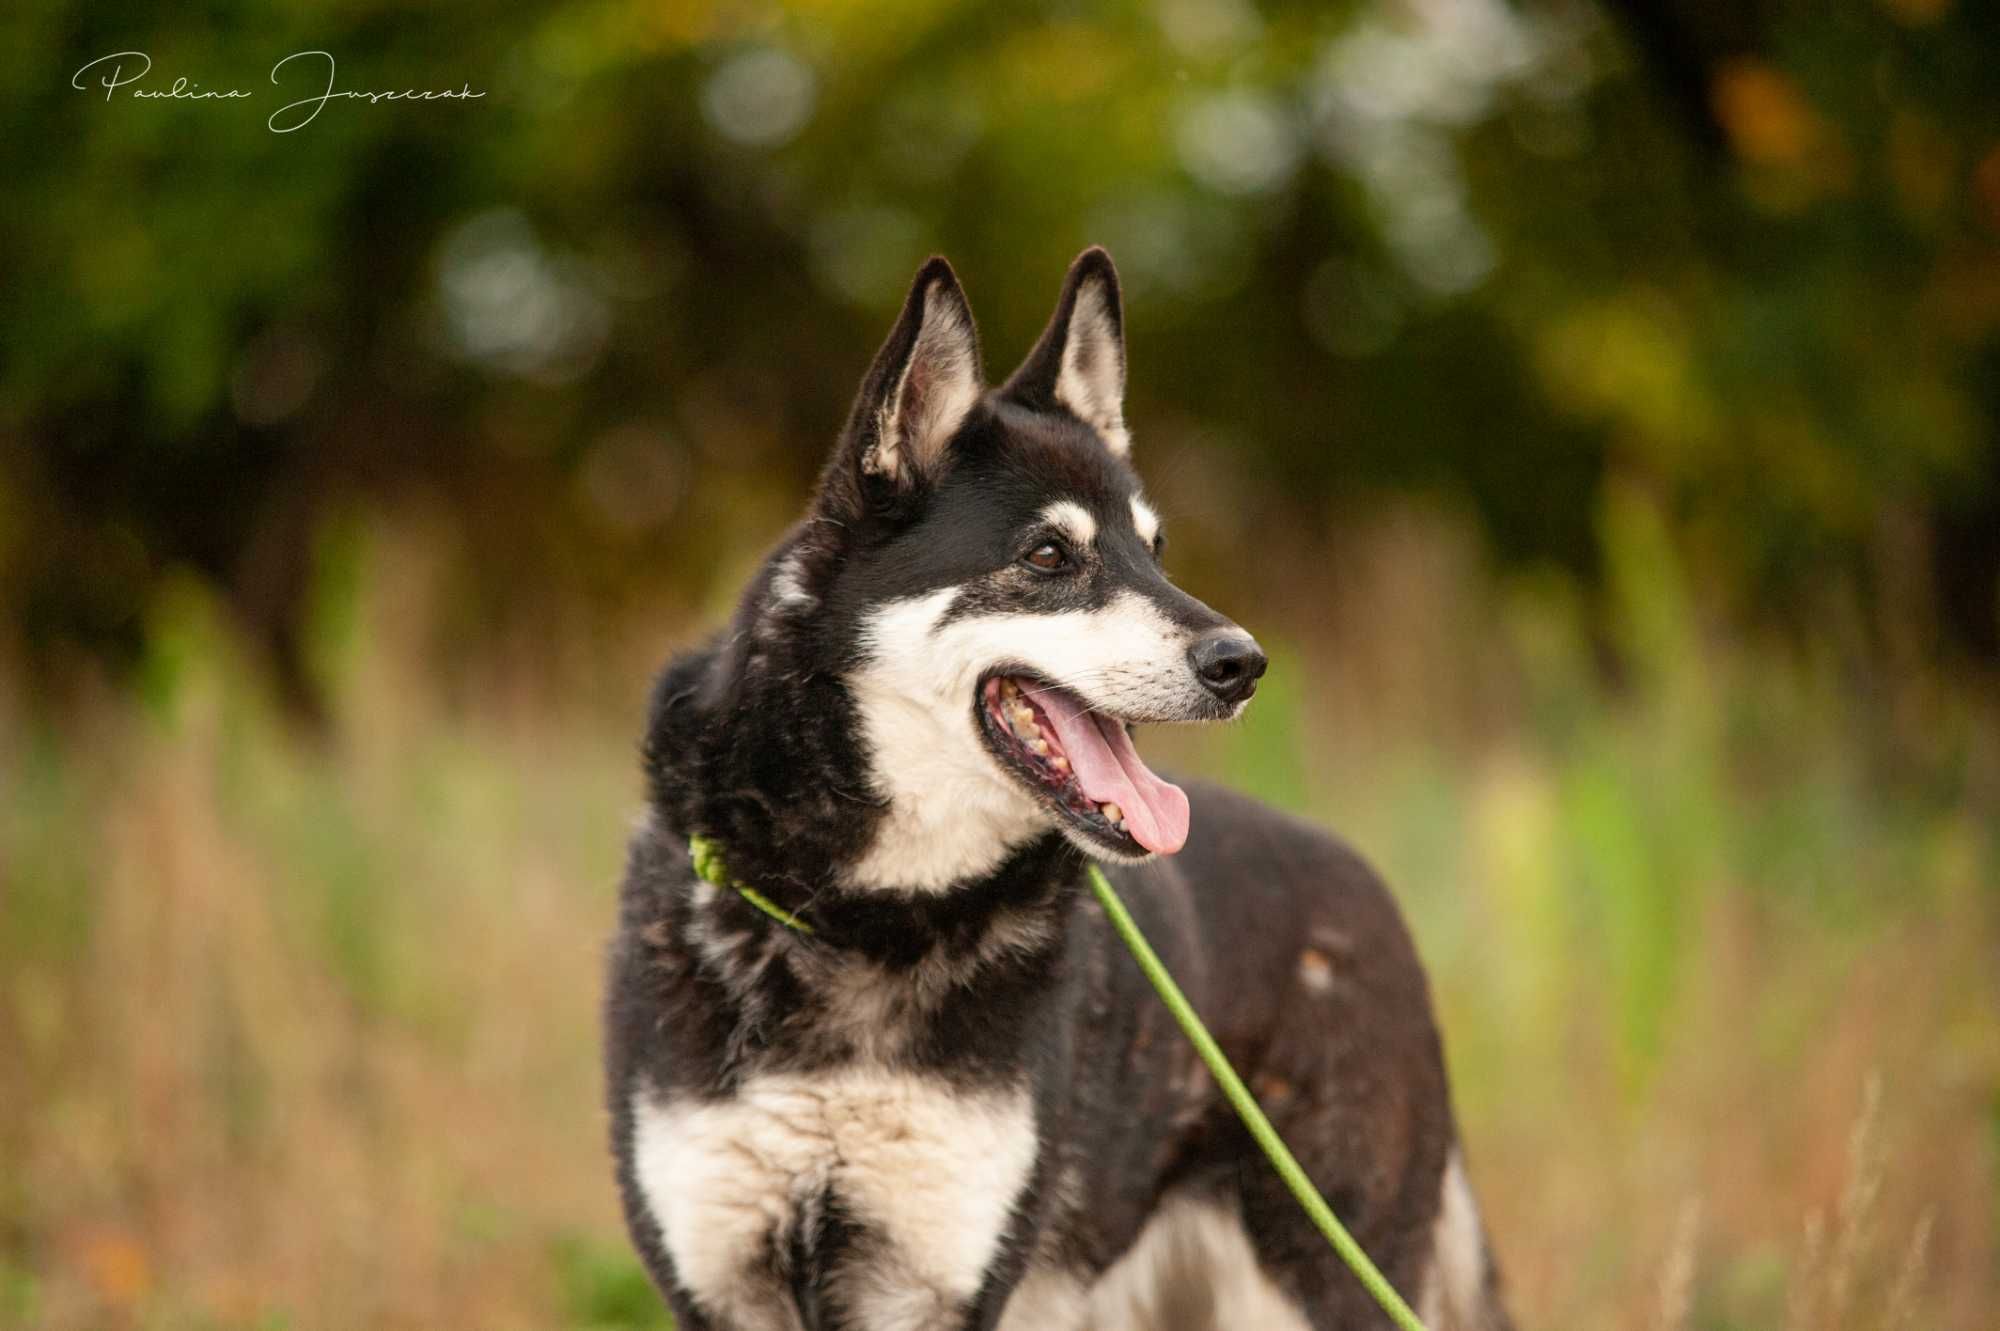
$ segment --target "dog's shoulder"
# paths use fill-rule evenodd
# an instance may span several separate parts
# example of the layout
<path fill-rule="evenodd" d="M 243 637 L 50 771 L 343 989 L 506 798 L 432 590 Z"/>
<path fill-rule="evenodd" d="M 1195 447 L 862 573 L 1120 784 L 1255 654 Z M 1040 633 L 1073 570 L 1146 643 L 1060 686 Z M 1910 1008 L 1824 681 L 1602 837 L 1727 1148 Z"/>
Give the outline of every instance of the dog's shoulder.
<path fill-rule="evenodd" d="M 1442 1094 L 1440 1056 L 1425 972 L 1401 912 L 1384 879 L 1349 843 L 1321 826 L 1240 793 L 1203 782 L 1189 782 L 1194 831 L 1180 855 L 1130 870 L 1133 895 L 1157 901 L 1147 929 L 1194 941 L 1185 963 L 1247 1029 L 1280 1029 L 1299 1025 L 1299 1013 L 1312 1010 L 1335 1020 L 1306 1022 L 1307 1027 L 1344 1032 L 1334 1041 L 1346 1056 L 1396 1067 Z"/>
<path fill-rule="evenodd" d="M 1193 830 L 1186 848 L 1173 860 L 1176 870 L 1204 889 L 1196 894 L 1238 913 L 1305 917 L 1334 922 L 1365 937 L 1358 940 L 1400 952 L 1412 949 L 1391 889 L 1378 872 L 1349 842 L 1325 827 L 1228 788 L 1201 781 L 1185 782 L 1193 810 Z"/>

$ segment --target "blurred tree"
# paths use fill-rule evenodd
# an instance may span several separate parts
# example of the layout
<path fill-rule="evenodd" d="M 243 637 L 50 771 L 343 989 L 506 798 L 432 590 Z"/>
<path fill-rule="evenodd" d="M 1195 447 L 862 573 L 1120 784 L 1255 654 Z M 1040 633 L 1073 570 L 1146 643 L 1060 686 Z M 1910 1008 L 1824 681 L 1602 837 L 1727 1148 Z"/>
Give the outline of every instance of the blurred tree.
<path fill-rule="evenodd" d="M 716 517 L 791 507 L 910 274 L 926 252 L 948 252 L 969 284 L 997 373 L 1040 324 L 1063 262 L 1087 241 L 1111 245 L 1129 285 L 1139 432 L 1229 453 L 1236 520 L 1317 523 L 1385 488 L 1443 493 L 1478 515 L 1499 555 L 1594 573 L 1599 495 L 1612 474 L 1655 492 L 1693 564 L 1741 615 L 1780 621 L 1846 605 L 1862 635 L 1900 635 L 1924 650 L 2000 652 L 2000 190 L 2000 13 L 1951 0 L 1849 0 L 1833 7 L 1425 0 L 1323 7 L 1205 0 L 1093 5 L 600 3 L 540 10 L 386 4 L 330 10 L 227 1 L 150 11 L 28 0 L 0 19 L 0 127 L 10 159 L 0 226 L 0 610 L 31 661 L 134 657 L 158 580 L 185 566 L 227 588 L 302 705 L 312 698 L 297 633 L 325 515 L 363 503 L 421 510 L 462 558 L 470 622 L 488 632 L 550 597 L 603 598 L 640 579 L 706 580 Z M 296 133 L 273 134 L 265 118 L 311 81 L 283 55 L 334 52 L 340 88 L 477 88 L 478 101 L 330 105 Z M 153 70 L 131 89 L 72 88 L 72 73 L 114 51 L 146 51 Z M 231 101 L 134 100 L 177 79 L 254 94 Z"/>

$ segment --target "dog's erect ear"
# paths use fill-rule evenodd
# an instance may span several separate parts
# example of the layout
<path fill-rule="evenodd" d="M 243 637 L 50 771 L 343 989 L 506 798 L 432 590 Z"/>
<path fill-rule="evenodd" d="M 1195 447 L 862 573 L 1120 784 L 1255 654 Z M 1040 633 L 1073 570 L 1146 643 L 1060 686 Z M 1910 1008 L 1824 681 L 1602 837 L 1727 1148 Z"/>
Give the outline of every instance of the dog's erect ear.
<path fill-rule="evenodd" d="M 876 357 L 850 414 L 836 466 L 846 464 L 864 491 L 886 486 L 896 492 L 907 491 L 936 470 L 945 447 L 983 392 L 984 380 L 976 329 L 964 293 L 948 262 L 935 256 L 918 272 L 899 319 Z"/>
<path fill-rule="evenodd" d="M 1121 297 L 1115 268 L 1107 251 L 1093 246 L 1076 258 L 1067 275 L 1054 314 L 1036 346 L 1002 390 L 1016 400 L 1041 409 L 1061 407 L 1092 427 L 1115 455 L 1124 456 L 1131 446 L 1122 413 L 1126 374 Z"/>

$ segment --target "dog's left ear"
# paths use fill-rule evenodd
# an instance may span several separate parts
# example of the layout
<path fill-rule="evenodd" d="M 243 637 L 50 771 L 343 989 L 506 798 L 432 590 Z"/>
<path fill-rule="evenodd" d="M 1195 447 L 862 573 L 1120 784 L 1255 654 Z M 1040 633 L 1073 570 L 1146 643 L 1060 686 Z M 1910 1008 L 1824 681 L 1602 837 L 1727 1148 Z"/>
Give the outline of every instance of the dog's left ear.
<path fill-rule="evenodd" d="M 1003 388 L 1005 394 L 1036 409 L 1064 409 L 1094 429 L 1113 454 L 1123 457 L 1131 445 L 1122 415 L 1126 370 L 1121 297 L 1116 271 L 1109 254 L 1099 246 L 1084 251 L 1069 268 L 1054 314 L 1036 346 Z"/>

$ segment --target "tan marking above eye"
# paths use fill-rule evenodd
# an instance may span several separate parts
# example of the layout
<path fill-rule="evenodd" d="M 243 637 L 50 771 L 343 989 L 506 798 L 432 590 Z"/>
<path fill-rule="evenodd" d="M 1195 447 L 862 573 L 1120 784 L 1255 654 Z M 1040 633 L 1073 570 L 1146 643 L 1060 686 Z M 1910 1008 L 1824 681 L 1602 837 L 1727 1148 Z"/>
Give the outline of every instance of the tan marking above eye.
<path fill-rule="evenodd" d="M 1059 500 L 1046 506 L 1040 513 L 1046 523 L 1069 538 L 1078 549 L 1089 547 L 1096 538 L 1098 525 L 1094 516 L 1081 504 L 1072 500 Z"/>
<path fill-rule="evenodd" d="M 1135 530 L 1143 542 L 1150 547 L 1156 547 L 1159 539 L 1161 520 L 1157 512 L 1141 497 L 1135 495 L 1130 498 L 1130 509 Z"/>

